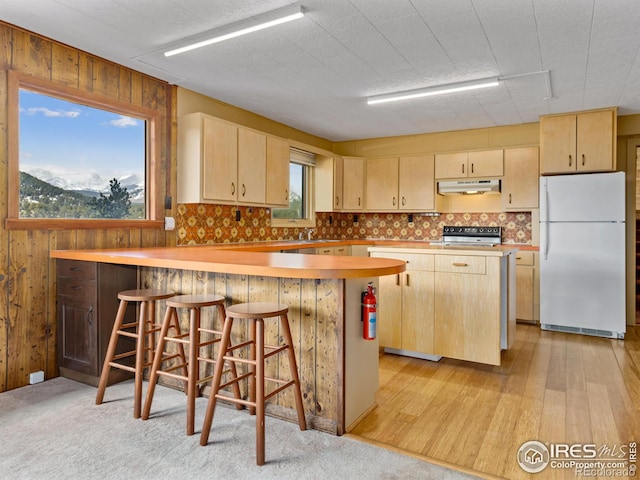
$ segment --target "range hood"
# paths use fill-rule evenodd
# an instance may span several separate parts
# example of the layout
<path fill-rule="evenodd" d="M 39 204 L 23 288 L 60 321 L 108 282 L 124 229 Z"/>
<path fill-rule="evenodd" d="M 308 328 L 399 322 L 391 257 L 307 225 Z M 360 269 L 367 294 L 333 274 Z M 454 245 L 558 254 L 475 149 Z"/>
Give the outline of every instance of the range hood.
<path fill-rule="evenodd" d="M 489 180 L 471 180 L 449 181 L 438 181 L 438 193 L 442 195 L 475 194 L 492 193 L 500 193 L 500 180 L 496 179 L 491 179 Z"/>

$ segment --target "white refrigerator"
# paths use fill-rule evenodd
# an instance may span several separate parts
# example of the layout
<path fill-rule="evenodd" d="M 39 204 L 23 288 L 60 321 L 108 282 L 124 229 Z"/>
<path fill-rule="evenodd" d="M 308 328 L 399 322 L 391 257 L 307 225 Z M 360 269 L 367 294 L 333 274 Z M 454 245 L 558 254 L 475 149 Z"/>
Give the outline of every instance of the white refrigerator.
<path fill-rule="evenodd" d="M 581 174 L 540 177 L 540 321 L 542 329 L 623 339 L 626 331 L 625 277 L 625 172 Z"/>

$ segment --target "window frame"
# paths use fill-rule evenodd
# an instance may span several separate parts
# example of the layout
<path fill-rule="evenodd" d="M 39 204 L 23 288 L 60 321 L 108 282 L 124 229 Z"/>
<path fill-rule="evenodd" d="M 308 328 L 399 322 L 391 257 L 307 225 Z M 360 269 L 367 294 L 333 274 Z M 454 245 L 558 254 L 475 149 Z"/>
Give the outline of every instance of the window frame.
<path fill-rule="evenodd" d="M 8 215 L 4 225 L 8 229 L 81 229 L 104 228 L 163 228 L 164 223 L 160 216 L 161 212 L 158 203 L 157 183 L 160 178 L 158 152 L 160 152 L 159 138 L 160 112 L 144 107 L 116 100 L 53 82 L 44 80 L 25 74 L 8 70 L 8 84 L 7 88 L 8 98 L 7 112 L 8 174 L 7 205 Z M 27 89 L 39 93 L 119 114 L 132 116 L 146 121 L 145 196 L 145 219 L 95 219 L 19 218 L 19 205 L 20 186 L 19 177 L 19 115 L 20 111 L 19 98 L 20 89 Z"/>
<path fill-rule="evenodd" d="M 306 197 L 307 200 L 304 205 L 306 218 L 300 219 L 295 219 L 291 218 L 287 219 L 281 218 L 274 218 L 273 215 L 275 208 L 271 208 L 271 227 L 290 227 L 294 228 L 299 227 L 309 228 L 314 228 L 316 224 L 314 202 L 315 195 L 314 166 L 289 159 L 289 164 L 294 163 L 301 165 L 305 168 L 304 181 L 304 187 L 307 194 Z"/>

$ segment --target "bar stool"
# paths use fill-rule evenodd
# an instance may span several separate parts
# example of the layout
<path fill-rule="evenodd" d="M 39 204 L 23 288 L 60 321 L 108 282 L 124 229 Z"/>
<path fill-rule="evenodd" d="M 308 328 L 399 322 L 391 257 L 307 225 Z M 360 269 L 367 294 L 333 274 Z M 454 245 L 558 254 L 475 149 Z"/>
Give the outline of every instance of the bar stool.
<path fill-rule="evenodd" d="M 153 356 L 155 352 L 155 333 L 160 331 L 160 325 L 155 323 L 155 307 L 156 301 L 166 299 L 175 295 L 173 291 L 149 289 L 124 290 L 117 295 L 120 301 L 109 342 L 96 396 L 96 404 L 100 405 L 103 401 L 105 391 L 108 381 L 110 368 L 116 368 L 134 373 L 134 418 L 140 418 L 141 413 L 143 373 L 145 368 L 151 365 Z M 129 302 L 140 302 L 140 308 L 137 321 L 130 323 L 124 324 L 126 310 Z M 120 337 L 126 337 L 134 339 L 136 347 L 132 350 L 116 354 L 116 351 Z M 131 357 L 135 357 L 135 363 L 133 367 L 121 362 Z"/>
<path fill-rule="evenodd" d="M 216 364 L 216 359 L 201 356 L 201 349 L 221 342 L 222 332 L 201 327 L 201 309 L 206 307 L 215 306 L 223 320 L 226 316 L 224 304 L 225 297 L 218 295 L 181 295 L 170 298 L 166 303 L 167 307 L 152 367 L 150 373 L 146 399 L 142 414 L 142 420 L 148 420 L 156 384 L 159 376 L 165 376 L 184 381 L 187 395 L 187 435 L 194 435 L 195 405 L 196 398 L 200 393 L 200 385 L 212 379 L 212 376 L 201 378 L 200 373 L 200 361 L 209 364 Z M 168 336 L 170 325 L 179 324 L 177 313 L 177 308 L 188 308 L 190 312 L 189 332 L 181 333 L 179 329 L 174 336 Z M 178 353 L 171 354 L 166 348 L 168 343 L 174 343 L 178 345 Z M 235 363 L 230 363 L 229 368 L 232 378 L 237 378 L 237 373 Z M 239 384 L 234 382 L 234 394 L 237 399 L 241 398 Z M 170 364 L 163 368 L 162 364 L 179 357 L 183 362 Z M 188 346 L 188 355 L 186 359 L 180 352 L 184 352 L 184 346 Z M 173 373 L 177 370 L 181 370 L 183 374 Z M 242 405 L 237 404 L 237 409 L 242 409 Z M 203 340 L 203 333 L 209 337 Z"/>
<path fill-rule="evenodd" d="M 293 385 L 298 421 L 300 430 L 306 430 L 306 423 L 292 338 L 287 315 L 288 307 L 277 303 L 256 302 L 239 304 L 227 308 L 220 347 L 200 440 L 202 446 L 207 445 L 217 399 L 221 398 L 250 407 L 250 413 L 256 413 L 256 463 L 260 466 L 265 464 L 265 401 L 288 387 Z M 249 381 L 249 400 L 233 399 L 220 395 L 219 391 L 231 382 L 221 385 L 222 368 L 224 361 L 238 362 L 250 365 L 249 373 L 233 380 L 237 382 L 248 375 Z M 265 377 L 265 359 L 287 350 L 290 375 L 290 380 Z M 285 343 L 281 345 L 264 345 L 264 319 L 278 316 Z M 230 338 L 234 319 L 251 320 L 249 340 L 231 347 Z M 240 348 L 249 346 L 249 359 L 225 355 L 226 351 Z M 266 395 L 265 391 L 265 381 L 275 382 L 279 386 Z"/>

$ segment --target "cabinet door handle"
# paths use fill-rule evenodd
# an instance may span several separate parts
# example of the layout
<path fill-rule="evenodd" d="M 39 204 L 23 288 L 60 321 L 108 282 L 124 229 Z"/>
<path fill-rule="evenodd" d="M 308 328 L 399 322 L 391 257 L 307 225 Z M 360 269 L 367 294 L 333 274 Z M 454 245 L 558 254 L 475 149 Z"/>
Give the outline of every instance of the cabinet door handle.
<path fill-rule="evenodd" d="M 361 204 L 361 197 L 358 197 L 358 206 L 362 205 Z"/>
<path fill-rule="evenodd" d="M 245 184 L 242 184 L 242 196 L 244 197 L 246 193 L 246 188 Z"/>
<path fill-rule="evenodd" d="M 396 274 L 396 286 L 400 286 L 400 274 Z"/>
<path fill-rule="evenodd" d="M 233 181 L 231 184 L 231 191 L 232 195 L 235 195 L 235 184 Z"/>
<path fill-rule="evenodd" d="M 82 268 L 80 267 L 71 267 L 70 270 L 73 271 L 77 272 L 82 271 Z"/>
<path fill-rule="evenodd" d="M 582 166 L 586 165 L 585 164 L 585 156 L 586 155 L 582 154 Z"/>
<path fill-rule="evenodd" d="M 465 165 L 463 164 L 461 165 L 462 169 L 462 172 L 464 175 L 465 171 Z"/>
<path fill-rule="evenodd" d="M 81 291 L 82 289 L 82 287 L 77 285 L 75 285 L 71 287 L 72 290 L 77 291 Z"/>
<path fill-rule="evenodd" d="M 405 274 L 406 278 L 405 284 L 408 288 L 410 285 L 410 276 L 407 272 L 406 276 Z"/>
<path fill-rule="evenodd" d="M 467 263 L 461 262 L 453 262 L 452 265 L 458 267 L 467 267 L 468 265 Z"/>
<path fill-rule="evenodd" d="M 474 173 L 474 163 L 472 163 L 471 166 L 471 173 Z"/>
<path fill-rule="evenodd" d="M 404 196 L 402 198 L 402 205 L 404 206 L 406 204 L 406 200 Z"/>
<path fill-rule="evenodd" d="M 512 195 L 513 194 L 509 193 L 509 204 L 513 203 L 512 202 Z"/>
<path fill-rule="evenodd" d="M 92 306 L 88 308 L 87 315 L 87 322 L 91 327 L 93 324 L 93 308 Z"/>
<path fill-rule="evenodd" d="M 392 199 L 392 202 L 393 206 L 396 206 L 396 199 L 395 195 Z"/>
<path fill-rule="evenodd" d="M 569 155 L 569 167 L 573 166 L 572 165 L 572 155 Z"/>
<path fill-rule="evenodd" d="M 289 200 L 289 198 L 288 189 L 285 189 L 285 201 L 288 202 Z"/>

